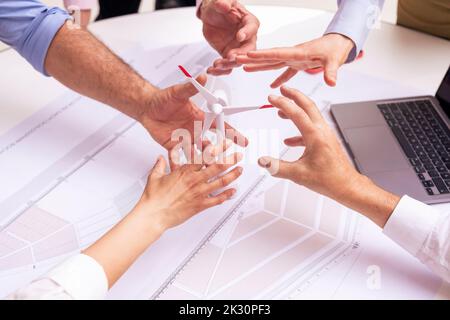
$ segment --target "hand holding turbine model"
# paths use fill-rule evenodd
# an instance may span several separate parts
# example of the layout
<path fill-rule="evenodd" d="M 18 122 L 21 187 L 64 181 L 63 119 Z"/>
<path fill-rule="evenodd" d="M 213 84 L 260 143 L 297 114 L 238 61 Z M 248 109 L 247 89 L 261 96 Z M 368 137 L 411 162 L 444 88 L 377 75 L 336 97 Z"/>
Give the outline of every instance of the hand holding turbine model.
<path fill-rule="evenodd" d="M 226 93 L 222 90 L 216 90 L 213 92 L 210 91 L 193 78 L 189 72 L 184 67 L 180 65 L 179 68 L 183 73 L 191 84 L 195 86 L 201 96 L 206 100 L 207 110 L 204 110 L 205 114 L 205 118 L 202 129 L 201 138 L 204 139 L 206 134 L 211 128 L 215 120 L 216 122 L 216 127 L 217 141 L 221 141 L 226 137 L 225 132 L 225 122 L 224 117 L 226 116 L 259 109 L 272 108 L 272 105 L 254 106 L 246 106 L 242 107 L 236 106 L 229 106 Z"/>
<path fill-rule="evenodd" d="M 221 146 L 225 142 L 225 146 L 227 146 L 225 128 L 225 116 L 231 115 L 254 110 L 270 108 L 274 108 L 272 105 L 254 106 L 246 106 L 242 107 L 238 106 L 229 106 L 227 95 L 225 91 L 219 89 L 212 92 L 198 82 L 184 67 L 180 65 L 179 68 L 186 77 L 187 80 L 198 90 L 200 95 L 206 100 L 206 104 L 205 117 L 202 128 L 201 135 L 201 141 L 205 141 L 207 132 L 211 129 L 215 120 L 216 136 L 216 148 Z M 222 178 L 223 174 L 213 178 L 216 179 Z M 218 158 L 226 159 L 222 153 Z M 237 190 L 238 186 L 232 186 Z M 197 153 L 202 153 L 198 150 L 196 150 Z M 228 146 L 224 148 L 228 150 Z M 229 171 L 223 173 L 225 174 Z M 232 170 L 233 168 L 228 169 Z"/>

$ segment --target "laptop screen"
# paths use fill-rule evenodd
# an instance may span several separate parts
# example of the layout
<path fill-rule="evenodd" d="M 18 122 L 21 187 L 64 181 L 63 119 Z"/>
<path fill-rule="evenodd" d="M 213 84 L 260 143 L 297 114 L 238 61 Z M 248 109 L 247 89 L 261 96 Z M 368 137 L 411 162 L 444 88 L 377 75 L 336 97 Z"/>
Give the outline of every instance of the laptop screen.
<path fill-rule="evenodd" d="M 450 118 L 450 66 L 436 94 L 436 97 L 439 101 L 441 106 L 446 113 L 449 118 Z"/>

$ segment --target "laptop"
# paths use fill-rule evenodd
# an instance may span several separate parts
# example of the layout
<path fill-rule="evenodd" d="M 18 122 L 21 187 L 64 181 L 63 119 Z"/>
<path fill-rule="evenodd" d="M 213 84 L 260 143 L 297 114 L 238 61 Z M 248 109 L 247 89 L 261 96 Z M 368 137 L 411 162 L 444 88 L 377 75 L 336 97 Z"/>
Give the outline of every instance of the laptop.
<path fill-rule="evenodd" d="M 389 100 L 382 100 L 331 105 L 331 111 L 350 154 L 359 171 L 370 178 L 379 186 L 397 195 L 402 195 L 406 194 L 426 203 L 450 202 L 450 66 L 435 96 L 420 96 Z"/>

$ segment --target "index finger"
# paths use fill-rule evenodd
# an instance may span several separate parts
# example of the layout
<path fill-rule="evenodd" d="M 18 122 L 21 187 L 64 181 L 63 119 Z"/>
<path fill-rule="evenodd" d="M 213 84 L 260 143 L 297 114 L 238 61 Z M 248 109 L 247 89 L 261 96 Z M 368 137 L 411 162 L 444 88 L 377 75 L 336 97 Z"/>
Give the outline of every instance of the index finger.
<path fill-rule="evenodd" d="M 299 91 L 295 89 L 289 88 L 284 85 L 281 89 L 281 93 L 286 97 L 294 101 L 299 107 L 303 109 L 313 122 L 319 122 L 323 121 L 322 115 L 317 107 L 313 101 L 308 97 L 303 94 Z"/>
<path fill-rule="evenodd" d="M 264 59 L 252 58 L 244 54 L 241 54 L 236 57 L 236 62 L 241 65 L 248 64 L 272 64 L 280 62 L 279 60 L 273 59 Z"/>
<path fill-rule="evenodd" d="M 235 48 L 231 49 L 227 55 L 227 57 L 230 61 L 235 60 L 238 55 L 242 55 L 252 50 L 255 50 L 256 46 L 256 38 L 254 37 L 250 39 L 240 43 L 240 46 Z"/>
<path fill-rule="evenodd" d="M 284 61 L 293 60 L 302 60 L 307 59 L 307 54 L 304 50 L 299 47 L 282 47 L 278 48 L 266 49 L 254 51 L 249 51 L 246 55 L 250 58 L 256 59 L 275 60 L 280 60 Z"/>
<path fill-rule="evenodd" d="M 213 66 L 214 68 L 223 69 L 230 69 L 241 66 L 234 60 L 235 61 L 226 58 L 222 58 L 220 59 L 216 59 L 218 60 L 214 61 Z"/>
<path fill-rule="evenodd" d="M 293 122 L 303 135 L 306 139 L 309 133 L 314 132 L 314 126 L 309 117 L 303 109 L 298 106 L 291 100 L 285 97 L 271 95 L 269 98 L 269 102 L 274 106 L 280 109 L 287 117 L 293 121 Z"/>

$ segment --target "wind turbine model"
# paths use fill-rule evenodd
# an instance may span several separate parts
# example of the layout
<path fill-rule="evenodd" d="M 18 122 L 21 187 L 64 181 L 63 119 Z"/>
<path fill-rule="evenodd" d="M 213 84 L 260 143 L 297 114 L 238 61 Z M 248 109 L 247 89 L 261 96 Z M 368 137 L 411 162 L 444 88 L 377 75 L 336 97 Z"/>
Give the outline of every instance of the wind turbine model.
<path fill-rule="evenodd" d="M 227 94 L 222 90 L 217 90 L 213 93 L 203 86 L 194 78 L 190 74 L 184 67 L 180 65 L 179 68 L 183 73 L 191 84 L 195 86 L 199 93 L 207 102 L 207 110 L 205 110 L 205 120 L 203 124 L 201 137 L 203 139 L 215 120 L 216 120 L 216 125 L 217 133 L 220 134 L 222 139 L 225 137 L 225 122 L 224 117 L 226 116 L 259 109 L 273 108 L 273 105 L 253 106 L 244 107 L 228 106 Z"/>

